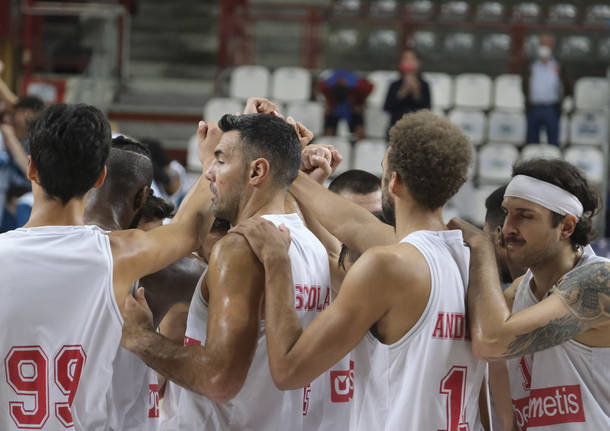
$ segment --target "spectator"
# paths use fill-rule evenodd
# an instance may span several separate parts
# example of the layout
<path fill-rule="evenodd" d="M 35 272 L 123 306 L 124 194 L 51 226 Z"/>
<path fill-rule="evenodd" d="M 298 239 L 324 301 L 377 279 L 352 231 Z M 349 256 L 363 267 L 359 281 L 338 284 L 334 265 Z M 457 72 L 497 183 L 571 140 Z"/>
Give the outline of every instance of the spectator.
<path fill-rule="evenodd" d="M 527 109 L 527 144 L 540 143 L 540 131 L 544 127 L 547 137 L 547 142 L 552 145 L 559 146 L 559 124 L 563 97 L 570 88 L 562 68 L 552 54 L 554 43 L 554 37 L 548 34 L 542 34 L 539 39 L 537 58 L 525 71 L 522 77 L 522 83 Z"/>
<path fill-rule="evenodd" d="M 367 80 L 359 77 L 352 72 L 344 70 L 337 70 L 327 79 L 319 83 L 319 87 L 326 100 L 325 115 L 325 135 L 335 136 L 339 120 L 345 120 L 349 126 L 351 132 L 355 134 L 358 139 L 365 139 L 365 133 L 363 119 L 364 106 L 366 99 L 373 89 L 373 85 Z"/>
<path fill-rule="evenodd" d="M 430 109 L 431 105 L 431 96 L 429 84 L 422 78 L 419 72 L 420 62 L 417 53 L 412 49 L 406 49 L 402 54 L 399 67 L 402 77 L 390 85 L 384 105 L 384 110 L 390 114 L 391 117 L 389 129 L 406 114 L 423 109 Z"/>

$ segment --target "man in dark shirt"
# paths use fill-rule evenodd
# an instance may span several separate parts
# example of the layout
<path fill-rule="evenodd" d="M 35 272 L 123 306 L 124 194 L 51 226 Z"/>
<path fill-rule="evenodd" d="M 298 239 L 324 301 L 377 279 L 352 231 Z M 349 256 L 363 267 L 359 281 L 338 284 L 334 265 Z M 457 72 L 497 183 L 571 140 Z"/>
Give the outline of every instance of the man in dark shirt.
<path fill-rule="evenodd" d="M 391 119 L 389 127 L 391 127 L 406 114 L 412 112 L 423 109 L 430 109 L 431 105 L 431 97 L 429 84 L 423 80 L 420 74 L 418 73 L 420 64 L 417 54 L 413 49 L 406 49 L 402 54 L 399 68 L 402 74 L 401 78 L 390 85 L 384 105 L 384 110 L 391 114 Z"/>

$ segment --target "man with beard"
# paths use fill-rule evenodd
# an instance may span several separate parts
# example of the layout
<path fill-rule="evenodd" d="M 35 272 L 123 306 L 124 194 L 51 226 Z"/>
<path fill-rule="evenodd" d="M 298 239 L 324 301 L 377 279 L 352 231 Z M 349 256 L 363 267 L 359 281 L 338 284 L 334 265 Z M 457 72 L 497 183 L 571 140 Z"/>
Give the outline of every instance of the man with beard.
<path fill-rule="evenodd" d="M 271 371 L 277 386 L 284 390 L 298 388 L 314 379 L 353 349 L 354 366 L 354 396 L 349 425 L 349 430 L 455 430 L 463 428 L 480 429 L 478 398 L 486 365 L 472 354 L 465 318 L 469 255 L 459 231 L 448 231 L 442 219 L 442 207 L 466 180 L 471 154 L 470 144 L 462 132 L 446 120 L 425 110 L 403 117 L 390 131 L 390 143 L 383 162 L 384 174 L 382 182 L 384 214 L 388 220 L 396 220 L 396 236 L 392 227 L 381 222 L 367 210 L 325 189 L 301 174 L 291 189 L 300 205 L 309 207 L 330 232 L 349 247 L 364 252 L 347 274 L 337 298 L 304 330 L 295 313 L 290 268 L 286 256 L 290 236 L 261 219 L 248 220 L 233 230 L 244 235 L 265 267 L 265 321 Z M 366 249 L 383 242 L 390 245 Z"/>
<path fill-rule="evenodd" d="M 461 221 L 454 221 L 452 225 L 462 228 L 472 251 L 471 284 L 468 295 L 472 329 L 473 347 L 477 355 L 489 359 L 508 359 L 511 393 L 515 420 L 520 429 L 561 430 L 579 430 L 608 429 L 610 425 L 610 376 L 607 371 L 610 360 L 610 264 L 607 259 L 597 257 L 587 245 L 593 237 L 592 219 L 598 208 L 598 198 L 575 167 L 561 160 L 532 160 L 517 165 L 504 195 L 503 206 L 507 214 L 503 229 L 508 258 L 512 261 L 530 267 L 525 275 L 517 279 L 507 291 L 508 305 L 503 297 L 494 261 L 493 248 L 484 233 Z"/>
<path fill-rule="evenodd" d="M 177 403 L 179 409 L 173 422 L 165 422 L 165 429 L 194 430 L 303 430 L 311 393 L 303 389 L 310 381 L 292 391 L 283 392 L 274 387 L 269 368 L 265 335 L 261 325 L 265 276 L 264 269 L 242 236 L 229 233 L 218 241 L 212 250 L 207 271 L 200 281 L 190 306 L 184 346 L 179 346 L 154 331 L 149 310 L 142 296 L 128 305 L 129 315 L 125 322 L 124 345 L 164 376 L 183 387 Z M 234 225 L 253 216 L 259 215 L 276 224 L 288 226 L 293 234 L 293 244 L 289 249 L 290 263 L 294 276 L 292 295 L 297 297 L 296 311 L 301 324 L 308 324 L 330 301 L 330 279 L 327 253 L 318 239 L 305 227 L 296 214 L 284 214 L 285 201 L 288 188 L 298 174 L 301 160 L 301 143 L 293 126 L 282 119 L 267 113 L 222 116 L 218 127 L 209 129 L 219 137 L 215 150 L 215 160 L 206 173 L 214 196 L 212 201 L 214 215 Z M 273 113 L 274 108 L 263 111 Z"/>

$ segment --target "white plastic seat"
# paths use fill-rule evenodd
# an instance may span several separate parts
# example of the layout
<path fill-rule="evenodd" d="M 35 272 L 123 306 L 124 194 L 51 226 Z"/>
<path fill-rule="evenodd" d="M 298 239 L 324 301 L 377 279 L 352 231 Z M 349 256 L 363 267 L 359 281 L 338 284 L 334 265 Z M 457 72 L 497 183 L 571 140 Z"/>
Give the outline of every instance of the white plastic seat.
<path fill-rule="evenodd" d="M 316 138 L 314 143 L 318 144 L 333 145 L 335 148 L 343 158 L 342 163 L 338 167 L 334 174 L 335 176 L 345 171 L 352 169 L 352 165 L 351 161 L 352 157 L 352 146 L 350 142 L 345 138 L 340 137 L 336 136 L 321 136 Z"/>
<path fill-rule="evenodd" d="M 453 106 L 453 82 L 451 76 L 445 73 L 424 72 L 423 75 L 423 79 L 429 84 L 431 93 L 431 103 L 434 108 L 448 109 Z"/>
<path fill-rule="evenodd" d="M 188 141 L 187 154 L 187 169 L 190 171 L 195 171 L 202 172 L 202 165 L 199 158 L 198 135 L 194 134 Z"/>
<path fill-rule="evenodd" d="M 204 108 L 203 114 L 205 122 L 218 122 L 221 117 L 226 114 L 235 114 L 243 111 L 244 105 L 243 103 L 237 100 L 229 98 L 211 98 L 206 104 Z"/>
<path fill-rule="evenodd" d="M 378 175 L 383 175 L 383 170 L 381 164 L 385 154 L 386 148 L 386 144 L 385 140 L 369 139 L 357 141 L 354 148 L 354 169 L 359 169 Z"/>
<path fill-rule="evenodd" d="M 310 99 L 311 95 L 311 73 L 306 69 L 298 67 L 280 67 L 275 70 L 272 75 L 271 96 L 274 99 L 285 102 L 302 101 L 306 101 Z"/>
<path fill-rule="evenodd" d="M 390 122 L 390 115 L 380 108 L 372 106 L 365 107 L 364 118 L 364 126 L 367 137 L 372 138 L 380 138 L 385 139 L 387 130 Z"/>
<path fill-rule="evenodd" d="M 584 77 L 577 80 L 574 90 L 575 98 L 575 105 L 578 110 L 601 110 L 607 108 L 609 105 L 610 98 L 608 82 L 607 78 Z"/>
<path fill-rule="evenodd" d="M 324 105 L 320 102 L 297 102 L 289 104 L 286 110 L 286 117 L 290 116 L 304 125 L 316 135 L 323 133 L 324 119 Z"/>
<path fill-rule="evenodd" d="M 487 125 L 486 117 L 483 112 L 474 110 L 469 110 L 453 109 L 448 117 L 449 121 L 461 129 L 468 137 L 472 144 L 479 145 L 485 140 Z"/>
<path fill-rule="evenodd" d="M 526 119 L 524 114 L 517 112 L 493 111 L 489 117 L 489 140 L 497 142 L 507 142 L 518 145 L 523 144 L 526 140 Z"/>
<path fill-rule="evenodd" d="M 572 146 L 565 150 L 564 160 L 576 166 L 586 177 L 591 183 L 599 184 L 603 182 L 604 174 L 604 158 L 603 153 L 599 148 L 586 146 Z"/>
<path fill-rule="evenodd" d="M 521 76 L 512 74 L 505 74 L 497 76 L 494 82 L 494 105 L 496 109 L 513 110 L 517 110 L 522 111 L 524 108 L 524 98 L 522 90 L 522 85 Z"/>
<path fill-rule="evenodd" d="M 507 143 L 493 143 L 482 146 L 479 150 L 478 155 L 478 172 L 480 181 L 495 184 L 501 184 L 508 181 L 511 177 L 513 163 L 519 159 L 519 152 L 515 146 Z"/>
<path fill-rule="evenodd" d="M 367 104 L 372 106 L 381 107 L 384 105 L 388 90 L 392 82 L 397 80 L 401 77 L 398 71 L 391 71 L 377 70 L 379 71 L 374 71 L 368 74 L 367 78 L 374 86 L 372 91 L 367 98 Z"/>
<path fill-rule="evenodd" d="M 607 131 L 607 115 L 603 112 L 588 112 L 578 111 L 571 117 L 570 128 L 570 142 L 573 144 L 598 145 L 602 145 L 606 143 Z"/>
<path fill-rule="evenodd" d="M 545 159 L 552 159 L 561 158 L 561 150 L 557 147 L 553 145 L 547 144 L 530 144 L 523 147 L 521 154 L 521 160 L 527 160 L 540 158 Z"/>
<path fill-rule="evenodd" d="M 458 107 L 486 110 L 490 108 L 492 91 L 492 82 L 489 76 L 482 74 L 467 74 L 459 74 L 455 79 L 455 105 Z"/>
<path fill-rule="evenodd" d="M 231 74 L 230 91 L 230 96 L 235 98 L 244 99 L 251 97 L 267 97 L 269 93 L 270 74 L 267 68 L 262 66 L 241 66 L 234 68 Z"/>

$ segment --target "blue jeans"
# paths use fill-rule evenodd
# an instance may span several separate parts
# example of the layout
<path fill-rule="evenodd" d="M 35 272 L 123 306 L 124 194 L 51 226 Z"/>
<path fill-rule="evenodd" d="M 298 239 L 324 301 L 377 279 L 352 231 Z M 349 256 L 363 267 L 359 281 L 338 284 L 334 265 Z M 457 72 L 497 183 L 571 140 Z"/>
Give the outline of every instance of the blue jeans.
<path fill-rule="evenodd" d="M 559 146 L 559 125 L 560 115 L 556 105 L 533 105 L 528 109 L 527 116 L 527 144 L 540 143 L 540 132 L 543 126 L 546 131 L 547 139 L 548 143 L 552 145 Z"/>

